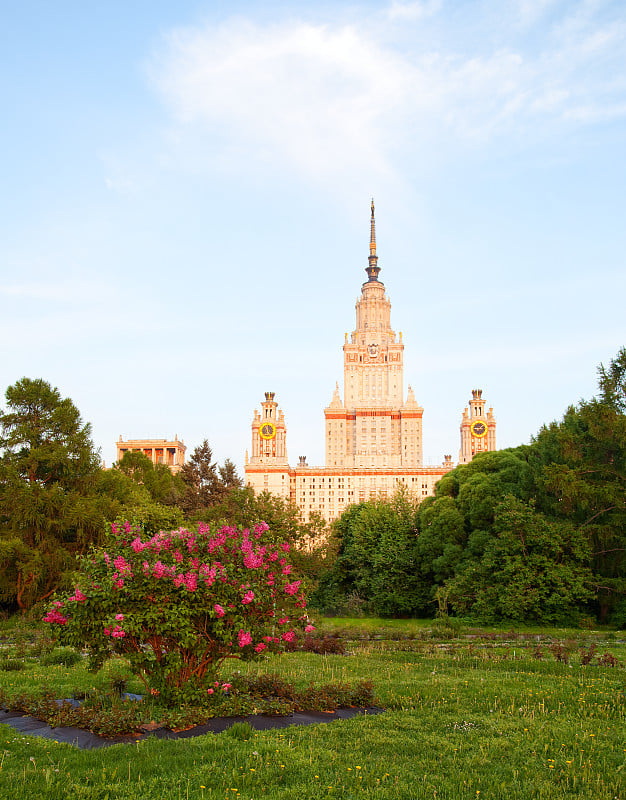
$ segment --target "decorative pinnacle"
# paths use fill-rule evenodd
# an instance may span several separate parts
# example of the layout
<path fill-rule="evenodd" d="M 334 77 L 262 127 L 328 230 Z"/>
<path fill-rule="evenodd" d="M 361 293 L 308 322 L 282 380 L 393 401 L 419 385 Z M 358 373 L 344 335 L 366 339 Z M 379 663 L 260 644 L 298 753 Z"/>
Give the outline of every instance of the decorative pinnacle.
<path fill-rule="evenodd" d="M 370 242 L 370 253 L 368 259 L 369 265 L 366 269 L 369 281 L 377 281 L 380 269 L 377 265 L 378 258 L 376 252 L 375 219 L 375 214 L 374 201 L 372 198 L 371 205 L 371 219 Z"/>

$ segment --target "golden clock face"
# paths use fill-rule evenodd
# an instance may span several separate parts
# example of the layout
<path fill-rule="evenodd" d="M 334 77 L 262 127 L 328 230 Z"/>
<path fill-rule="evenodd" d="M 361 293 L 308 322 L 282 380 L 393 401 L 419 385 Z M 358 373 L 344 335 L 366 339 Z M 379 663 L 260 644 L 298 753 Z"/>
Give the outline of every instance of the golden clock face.
<path fill-rule="evenodd" d="M 475 420 L 471 425 L 471 432 L 475 437 L 480 438 L 484 437 L 487 433 L 487 427 L 485 423 L 481 420 Z"/>
<path fill-rule="evenodd" d="M 276 428 L 274 424 L 270 422 L 265 422 L 261 425 L 260 432 L 260 436 L 264 439 L 269 440 L 274 438 L 276 434 Z"/>

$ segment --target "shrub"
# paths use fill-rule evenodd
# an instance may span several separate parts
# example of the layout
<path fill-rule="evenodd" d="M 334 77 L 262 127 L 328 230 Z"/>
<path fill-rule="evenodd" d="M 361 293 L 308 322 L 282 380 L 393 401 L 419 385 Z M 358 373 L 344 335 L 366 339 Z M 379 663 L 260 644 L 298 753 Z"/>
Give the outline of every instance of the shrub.
<path fill-rule="evenodd" d="M 210 702 L 220 664 L 227 658 L 254 659 L 269 651 L 279 651 L 296 638 L 298 630 L 310 632 L 301 580 L 294 580 L 288 559 L 289 544 L 274 541 L 265 522 L 255 526 L 253 530 L 200 524 L 196 533 L 182 529 L 142 539 L 138 530 L 127 523 L 121 527 L 114 526 L 108 542 L 81 559 L 80 578 L 73 594 L 55 600 L 44 620 L 58 627 L 60 643 L 88 650 L 91 669 L 96 669 L 114 653 L 126 657 L 133 672 L 142 679 L 148 692 L 168 704 Z"/>
<path fill-rule="evenodd" d="M 322 655 L 331 654 L 345 654 L 346 650 L 344 642 L 337 634 L 320 636 L 313 636 L 309 634 L 303 638 L 298 637 L 285 645 L 288 652 L 304 651 Z"/>
<path fill-rule="evenodd" d="M 25 669 L 25 665 L 24 661 L 19 660 L 15 659 L 10 659 L 6 659 L 0 660 L 0 670 L 5 671 L 21 671 Z"/>
<path fill-rule="evenodd" d="M 79 663 L 82 659 L 81 655 L 72 649 L 62 649 L 44 655 L 41 659 L 41 664 L 45 666 L 58 665 L 69 667 L 74 666 Z"/>

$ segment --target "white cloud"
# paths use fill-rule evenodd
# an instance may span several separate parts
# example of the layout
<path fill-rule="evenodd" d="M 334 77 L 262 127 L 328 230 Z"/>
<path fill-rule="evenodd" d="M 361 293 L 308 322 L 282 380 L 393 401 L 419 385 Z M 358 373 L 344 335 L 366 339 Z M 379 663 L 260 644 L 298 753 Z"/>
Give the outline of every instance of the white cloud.
<path fill-rule="evenodd" d="M 273 159 L 278 153 L 309 175 L 326 174 L 350 165 L 368 163 L 373 170 L 384 169 L 385 134 L 389 132 L 384 116 L 393 117 L 408 89 L 402 60 L 350 27 L 334 29 L 301 23 L 277 25 L 264 29 L 248 23 L 235 22 L 212 30 L 178 32 L 170 40 L 170 49 L 158 78 L 160 88 L 180 122 L 186 124 L 199 123 L 226 138 L 230 148 L 249 150 Z"/>
<path fill-rule="evenodd" d="M 386 9 L 389 20 L 421 25 L 426 16 L 439 32 L 436 48 L 396 46 L 390 29 L 365 22 L 316 24 L 299 20 L 264 26 L 238 17 L 218 26 L 175 30 L 168 38 L 165 49 L 152 64 L 152 75 L 176 121 L 178 139 L 191 131 L 198 145 L 247 169 L 252 162 L 272 168 L 295 169 L 309 177 L 325 180 L 369 172 L 370 177 L 402 175 L 408 157 L 413 164 L 426 164 L 449 143 L 480 146 L 509 138 L 518 147 L 529 136 L 552 135 L 555 126 L 576 125 L 624 115 L 625 84 L 619 79 L 607 87 L 605 71 L 596 77 L 591 69 L 598 60 L 623 62 L 624 27 L 616 22 L 594 22 L 593 12 L 584 2 L 554 25 L 546 26 L 545 39 L 531 48 L 507 38 L 506 26 L 484 40 L 500 43 L 477 53 L 475 33 L 453 46 L 445 43 L 446 18 L 436 13 L 437 3 L 394 2 Z M 517 12 L 528 22 L 538 19 L 554 5 L 547 0 L 535 2 L 521 2 Z"/>

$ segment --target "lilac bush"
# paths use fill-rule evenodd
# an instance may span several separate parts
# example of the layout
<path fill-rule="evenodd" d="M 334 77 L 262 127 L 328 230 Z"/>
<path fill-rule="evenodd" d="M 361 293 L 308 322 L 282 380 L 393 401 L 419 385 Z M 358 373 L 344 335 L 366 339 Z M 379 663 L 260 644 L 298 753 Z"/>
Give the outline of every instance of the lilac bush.
<path fill-rule="evenodd" d="M 200 524 L 196 533 L 182 528 L 142 538 L 140 531 L 127 523 L 113 528 L 107 545 L 81 558 L 79 578 L 73 594 L 55 600 L 44 619 L 58 629 L 61 644 L 88 649 L 91 668 L 96 669 L 114 653 L 124 656 L 144 683 L 147 691 L 169 704 L 184 702 L 208 702 L 214 693 L 220 666 L 227 658 L 252 659 L 281 650 L 296 638 L 296 633 L 314 629 L 308 623 L 303 582 L 292 575 L 288 543 L 274 541 L 267 525 L 263 522 L 250 529 Z"/>

